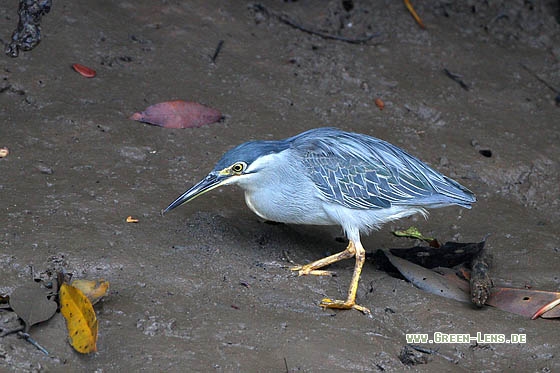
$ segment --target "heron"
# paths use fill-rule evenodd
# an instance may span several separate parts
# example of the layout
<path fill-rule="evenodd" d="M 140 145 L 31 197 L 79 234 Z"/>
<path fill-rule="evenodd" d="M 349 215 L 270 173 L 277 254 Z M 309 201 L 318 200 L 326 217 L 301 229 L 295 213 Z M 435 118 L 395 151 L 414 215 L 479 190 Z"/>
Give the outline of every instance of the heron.
<path fill-rule="evenodd" d="M 355 309 L 367 314 L 370 310 L 356 302 L 359 281 L 365 259 L 365 252 L 360 237 L 380 228 L 384 223 L 417 214 L 427 217 L 427 209 L 456 205 L 470 209 L 477 199 L 471 191 L 454 180 L 442 174 L 395 145 L 372 136 L 344 131 L 336 128 L 315 128 L 283 140 L 267 140 L 246 142 L 226 152 L 206 177 L 175 199 L 162 213 L 169 211 L 223 185 L 237 185 L 243 190 L 247 206 L 262 219 L 290 224 L 333 225 L 342 227 L 348 240 L 348 245 L 345 250 L 307 264 L 291 267 L 300 275 L 331 275 L 324 267 L 344 259 L 355 258 L 354 269 L 346 299 L 336 300 L 325 298 L 320 302 L 320 307 L 332 309 Z"/>

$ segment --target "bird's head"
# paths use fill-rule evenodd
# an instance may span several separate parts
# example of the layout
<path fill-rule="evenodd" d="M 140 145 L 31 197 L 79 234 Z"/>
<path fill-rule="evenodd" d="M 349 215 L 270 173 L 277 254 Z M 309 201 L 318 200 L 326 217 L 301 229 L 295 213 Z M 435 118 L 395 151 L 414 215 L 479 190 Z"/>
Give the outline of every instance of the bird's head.
<path fill-rule="evenodd" d="M 211 190 L 223 185 L 236 184 L 251 183 L 251 179 L 265 168 L 270 165 L 269 158 L 267 156 L 281 152 L 290 146 L 287 142 L 281 140 L 279 141 L 255 141 L 244 143 L 236 147 L 225 153 L 215 166 L 213 170 L 203 179 L 181 195 L 162 212 L 165 213 Z"/>

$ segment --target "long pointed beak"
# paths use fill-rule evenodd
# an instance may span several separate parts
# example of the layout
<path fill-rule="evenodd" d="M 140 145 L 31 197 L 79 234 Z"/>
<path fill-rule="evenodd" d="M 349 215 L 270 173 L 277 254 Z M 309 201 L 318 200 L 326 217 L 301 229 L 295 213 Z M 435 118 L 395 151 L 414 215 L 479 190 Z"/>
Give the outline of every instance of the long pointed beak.
<path fill-rule="evenodd" d="M 188 190 L 180 196 L 167 207 L 162 213 L 163 214 L 183 204 L 188 202 L 205 193 L 221 185 L 228 178 L 223 176 L 222 176 L 211 173 L 202 180 Z"/>

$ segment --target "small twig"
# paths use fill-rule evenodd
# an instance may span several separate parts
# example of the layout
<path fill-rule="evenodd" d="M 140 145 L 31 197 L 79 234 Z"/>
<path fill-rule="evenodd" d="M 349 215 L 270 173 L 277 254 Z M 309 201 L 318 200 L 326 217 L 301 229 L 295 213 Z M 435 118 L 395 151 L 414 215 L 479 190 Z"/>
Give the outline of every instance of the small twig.
<path fill-rule="evenodd" d="M 560 90 L 559 90 L 555 87 L 542 78 L 536 73 L 532 70 L 526 65 L 522 63 L 520 63 L 521 68 L 522 67 L 534 77 L 543 84 L 555 93 L 558 94 L 560 94 Z"/>
<path fill-rule="evenodd" d="M 408 10 L 412 16 L 421 28 L 424 29 L 426 28 L 423 22 L 416 12 L 410 1 L 411 0 L 404 0 L 405 5 Z"/>
<path fill-rule="evenodd" d="M 462 76 L 455 73 L 450 72 L 447 68 L 444 68 L 443 70 L 446 75 L 454 81 L 458 83 L 462 88 L 468 91 L 469 91 L 469 86 L 462 80 Z"/>
<path fill-rule="evenodd" d="M 427 354 L 431 354 L 439 356 L 449 361 L 454 362 L 456 361 L 452 358 L 447 356 L 446 355 L 439 352 L 439 349 L 431 349 L 416 345 L 408 344 L 409 347 L 419 352 Z"/>
<path fill-rule="evenodd" d="M 289 370 L 287 361 L 286 357 L 284 357 L 284 361 L 285 369 L 286 373 L 289 373 Z"/>
<path fill-rule="evenodd" d="M 49 355 L 49 352 L 36 341 L 32 338 L 30 336 L 28 333 L 20 332 L 18 332 L 18 336 L 19 336 L 36 347 L 38 349 L 46 355 Z"/>
<path fill-rule="evenodd" d="M 309 34 L 316 35 L 325 39 L 329 39 L 341 41 L 353 44 L 362 44 L 367 42 L 375 37 L 379 36 L 379 32 L 364 38 L 348 38 L 323 32 L 310 29 L 296 23 L 292 20 L 287 17 L 282 15 L 278 15 L 277 17 L 279 21 L 297 29 L 304 32 Z"/>
<path fill-rule="evenodd" d="M 216 60 L 223 46 L 224 42 L 224 40 L 220 40 L 218 43 L 218 44 L 212 57 L 211 58 L 212 63 L 216 64 Z"/>
<path fill-rule="evenodd" d="M 423 353 L 429 354 L 433 354 L 438 353 L 438 349 L 432 349 L 424 347 L 417 345 L 408 344 L 408 346 L 417 351 Z"/>
<path fill-rule="evenodd" d="M 252 4 L 250 7 L 256 11 L 261 11 L 267 15 L 272 16 L 279 20 L 280 22 L 290 26 L 303 32 L 321 37 L 325 39 L 329 39 L 334 40 L 345 42 L 353 44 L 363 44 L 380 35 L 379 32 L 368 36 L 363 38 L 348 38 L 341 36 L 314 30 L 299 24 L 294 21 L 288 17 L 284 15 L 269 10 L 261 4 Z"/>

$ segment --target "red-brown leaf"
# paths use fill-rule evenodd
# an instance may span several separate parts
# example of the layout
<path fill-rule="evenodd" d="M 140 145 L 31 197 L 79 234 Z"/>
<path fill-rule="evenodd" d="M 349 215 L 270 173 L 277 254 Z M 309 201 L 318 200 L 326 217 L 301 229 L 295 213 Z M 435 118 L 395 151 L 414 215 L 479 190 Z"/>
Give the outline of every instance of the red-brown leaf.
<path fill-rule="evenodd" d="M 531 317 L 556 318 L 560 317 L 560 308 L 557 306 L 543 314 L 537 313 L 543 306 L 551 303 L 560 297 L 560 292 L 543 291 L 530 289 L 521 289 L 496 287 L 492 289 L 491 294 L 487 302 L 487 304 L 506 311 L 527 317 Z"/>
<path fill-rule="evenodd" d="M 78 65 L 77 63 L 72 65 L 73 69 L 81 75 L 87 78 L 92 78 L 96 76 L 96 71 L 86 66 L 79 64 Z"/>
<path fill-rule="evenodd" d="M 222 117 L 221 113 L 217 110 L 195 102 L 190 102 L 179 100 L 155 104 L 145 109 L 146 111 L 134 113 L 129 119 L 138 121 L 167 128 L 194 128 L 219 121 Z"/>

